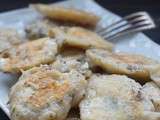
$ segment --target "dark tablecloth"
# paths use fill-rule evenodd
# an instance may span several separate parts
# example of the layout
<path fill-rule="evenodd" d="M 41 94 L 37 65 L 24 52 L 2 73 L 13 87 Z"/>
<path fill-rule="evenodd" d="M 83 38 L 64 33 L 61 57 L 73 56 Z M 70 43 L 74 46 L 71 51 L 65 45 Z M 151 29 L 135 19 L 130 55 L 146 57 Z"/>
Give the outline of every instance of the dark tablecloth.
<path fill-rule="evenodd" d="M 160 1 L 156 0 L 95 0 L 104 7 L 108 9 L 121 16 L 124 16 L 131 13 L 138 11 L 146 11 L 150 13 L 153 17 L 153 18 L 158 19 L 160 18 Z M 28 6 L 29 3 L 41 3 L 39 2 L 48 3 L 59 1 L 61 0 L 0 0 L 0 12 L 8 11 L 13 9 L 22 8 Z M 159 44 L 160 44 L 160 28 L 158 28 L 153 30 L 145 32 L 145 34 L 151 38 L 151 39 Z M 0 110 L 0 120 L 9 120 L 6 115 L 5 115 L 1 109 Z"/>

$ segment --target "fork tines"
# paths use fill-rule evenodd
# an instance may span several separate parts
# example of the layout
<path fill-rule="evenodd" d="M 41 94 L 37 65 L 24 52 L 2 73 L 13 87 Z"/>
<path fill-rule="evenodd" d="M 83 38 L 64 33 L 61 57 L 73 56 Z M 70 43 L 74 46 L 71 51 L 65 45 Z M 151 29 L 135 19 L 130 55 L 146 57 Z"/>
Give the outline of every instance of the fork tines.
<path fill-rule="evenodd" d="M 108 40 L 113 39 L 120 36 L 128 33 L 141 31 L 151 29 L 156 27 L 156 26 L 153 20 L 150 15 L 146 12 L 136 12 L 138 13 L 134 13 L 129 15 L 114 23 L 104 28 L 97 30 L 96 32 L 102 36 L 103 38 L 108 39 Z"/>

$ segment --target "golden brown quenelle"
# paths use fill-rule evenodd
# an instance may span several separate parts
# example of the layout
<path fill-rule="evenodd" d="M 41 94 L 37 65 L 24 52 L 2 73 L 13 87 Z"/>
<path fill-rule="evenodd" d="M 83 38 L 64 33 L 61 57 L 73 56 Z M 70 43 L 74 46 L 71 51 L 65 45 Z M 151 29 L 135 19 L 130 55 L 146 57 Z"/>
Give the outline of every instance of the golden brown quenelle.
<path fill-rule="evenodd" d="M 56 27 L 54 28 L 50 31 L 50 35 L 51 37 L 55 37 L 59 43 L 61 47 L 69 45 L 70 46 L 82 49 L 95 48 L 105 49 L 111 51 L 112 51 L 113 47 L 113 44 L 106 40 L 105 40 L 100 36 L 94 32 L 84 28 L 80 27 L 64 27 L 58 28 L 60 27 Z"/>
<path fill-rule="evenodd" d="M 98 22 L 100 19 L 100 18 L 92 13 L 86 12 L 84 11 L 71 8 L 67 8 L 60 6 L 49 5 L 43 4 L 34 4 L 30 6 L 34 7 L 38 12 L 39 12 L 43 15 L 51 19 L 64 22 L 69 22 L 79 24 L 84 26 L 88 26 L 95 27 Z"/>
<path fill-rule="evenodd" d="M 86 78 L 90 77 L 92 73 L 90 69 L 89 68 L 88 62 L 87 61 L 84 55 L 82 54 L 80 55 L 65 56 L 61 55 L 57 56 L 56 61 L 55 59 L 55 63 L 54 61 L 52 65 L 56 70 L 58 70 L 62 72 L 68 72 L 72 70 L 76 70 L 80 73 L 84 75 Z"/>
<path fill-rule="evenodd" d="M 96 74 L 91 77 L 88 81 L 89 81 L 88 86 L 86 92 L 85 99 L 81 101 L 80 106 L 80 112 L 81 120 L 151 120 L 145 117 L 149 114 L 152 116 L 153 120 L 158 120 L 160 116 L 160 113 L 159 116 L 153 115 L 152 112 L 156 114 L 158 114 L 154 111 L 154 107 L 151 101 L 145 95 L 142 91 L 141 92 L 142 87 L 140 84 L 135 82 L 134 80 L 127 77 L 123 75 L 108 75 Z"/>
<path fill-rule="evenodd" d="M 148 81 L 150 81 L 150 70 L 153 69 L 157 68 L 157 67 L 159 64 L 159 62 L 144 56 L 140 55 L 124 53 L 112 53 L 105 50 L 97 49 L 91 49 L 87 50 L 86 54 L 89 60 L 90 65 L 93 66 L 97 66 L 103 68 L 106 72 L 116 74 L 122 74 L 127 75 L 138 80 L 139 80 L 140 83 L 144 83 Z"/>
<path fill-rule="evenodd" d="M 11 48 L 7 50 L 2 52 L 0 55 L 0 70 L 4 72 L 8 72 L 15 73 L 19 72 L 22 70 L 26 70 L 31 68 L 35 66 L 39 66 L 41 64 L 45 64 L 53 62 L 58 51 L 57 49 L 57 45 L 54 39 L 48 38 L 44 38 L 33 41 L 27 42 Z"/>
<path fill-rule="evenodd" d="M 86 82 L 85 77 L 78 72 L 74 70 L 71 71 L 67 73 L 63 73 L 58 71 L 47 65 L 44 65 L 39 67 L 35 67 L 29 70 L 23 72 L 21 77 L 20 77 L 18 82 L 12 87 L 9 98 L 9 102 L 11 117 L 12 120 L 65 120 L 71 107 L 75 107 L 83 97 L 85 88 L 86 86 Z"/>

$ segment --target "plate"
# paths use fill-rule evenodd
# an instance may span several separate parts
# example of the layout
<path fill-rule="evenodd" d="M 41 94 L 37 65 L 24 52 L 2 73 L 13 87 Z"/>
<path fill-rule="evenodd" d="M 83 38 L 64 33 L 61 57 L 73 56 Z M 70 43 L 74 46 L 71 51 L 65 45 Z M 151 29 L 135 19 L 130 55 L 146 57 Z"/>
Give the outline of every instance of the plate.
<path fill-rule="evenodd" d="M 146 36 L 142 33 L 136 33 L 134 34 L 130 34 L 126 36 L 121 37 L 116 40 L 112 41 L 115 45 L 115 47 L 114 51 L 118 52 L 121 51 L 132 53 L 141 54 L 152 58 L 158 60 L 160 59 L 160 46 L 152 41 L 151 39 Z M 87 11 L 92 12 L 96 14 L 101 17 L 101 21 L 99 22 L 98 27 L 102 27 L 102 28 L 109 25 L 118 20 L 122 18 L 109 11 L 103 8 L 94 1 L 92 0 L 69 0 L 67 1 L 61 2 L 55 4 L 59 4 L 63 6 L 86 10 Z M 41 17 L 37 12 L 31 9 L 25 8 L 5 13 L 0 14 L 0 27 L 12 27 L 17 29 L 19 33 L 21 33 L 22 36 L 25 35 L 24 30 L 23 30 L 26 24 L 40 17 Z M 17 80 L 17 76 L 0 72 L 0 106 L 7 115 L 10 116 L 9 113 L 8 104 L 7 106 L 8 98 L 8 94 L 11 87 Z"/>

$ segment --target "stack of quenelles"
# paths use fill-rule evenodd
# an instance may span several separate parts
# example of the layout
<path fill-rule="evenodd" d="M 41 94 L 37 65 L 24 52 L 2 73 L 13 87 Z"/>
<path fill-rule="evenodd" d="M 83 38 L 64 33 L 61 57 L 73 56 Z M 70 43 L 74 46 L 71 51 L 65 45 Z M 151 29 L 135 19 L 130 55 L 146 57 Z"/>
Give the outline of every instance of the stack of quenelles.
<path fill-rule="evenodd" d="M 125 53 L 113 53 L 113 44 L 105 40 L 91 30 L 86 29 L 88 26 L 94 28 L 100 19 L 94 14 L 75 9 L 39 4 L 35 5 L 31 5 L 44 17 L 40 22 L 29 24 L 26 28 L 26 32 L 28 39 L 33 39 L 30 41 L 16 45 L 0 53 L 0 70 L 4 72 L 15 73 L 20 74 L 19 80 L 17 82 L 11 89 L 9 96 L 9 103 L 11 118 L 13 120 L 95 120 L 160 120 L 160 94 L 159 69 L 160 63 L 144 56 Z M 76 112 L 77 115 L 72 117 L 70 114 L 75 109 L 81 109 Z M 68 23 L 63 27 L 54 23 L 58 21 L 58 22 Z M 71 26 L 69 23 L 74 23 Z"/>

